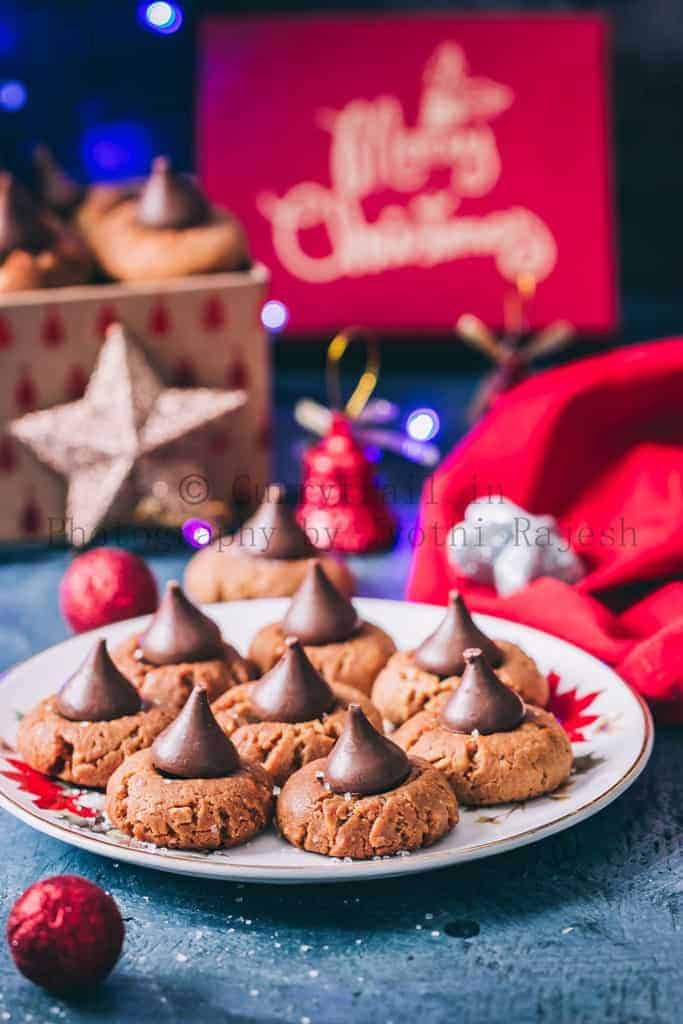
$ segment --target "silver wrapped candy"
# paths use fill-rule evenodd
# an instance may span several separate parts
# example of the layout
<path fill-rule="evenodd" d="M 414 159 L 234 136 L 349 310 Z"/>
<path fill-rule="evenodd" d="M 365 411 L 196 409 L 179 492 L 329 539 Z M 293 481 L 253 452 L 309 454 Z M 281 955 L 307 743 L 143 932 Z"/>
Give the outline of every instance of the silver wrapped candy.
<path fill-rule="evenodd" d="M 447 540 L 449 559 L 459 574 L 466 576 L 478 583 L 495 587 L 499 596 L 507 596 L 540 576 L 550 576 L 573 584 L 586 573 L 579 556 L 570 548 L 560 531 L 556 520 L 550 515 L 535 516 L 501 495 L 489 495 L 473 502 L 467 507 L 463 521 L 451 527 Z"/>

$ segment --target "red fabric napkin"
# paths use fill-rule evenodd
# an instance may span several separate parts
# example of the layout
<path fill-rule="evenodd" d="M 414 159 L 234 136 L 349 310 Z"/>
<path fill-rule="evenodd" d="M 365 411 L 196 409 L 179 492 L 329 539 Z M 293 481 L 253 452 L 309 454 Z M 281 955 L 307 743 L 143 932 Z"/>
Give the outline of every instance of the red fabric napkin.
<path fill-rule="evenodd" d="M 407 597 L 414 600 L 445 603 L 448 590 L 457 584 L 473 608 L 535 626 L 573 642 L 607 662 L 652 703 L 660 721 L 683 723 L 683 338 L 618 350 L 537 375 L 501 397 L 486 418 L 457 446 L 425 485 Z M 455 574 L 447 559 L 446 539 L 449 528 L 463 518 L 465 508 L 473 499 L 501 493 L 532 513 L 556 516 L 571 544 L 588 565 L 588 574 L 574 587 L 550 578 L 540 578 L 506 599 Z"/>

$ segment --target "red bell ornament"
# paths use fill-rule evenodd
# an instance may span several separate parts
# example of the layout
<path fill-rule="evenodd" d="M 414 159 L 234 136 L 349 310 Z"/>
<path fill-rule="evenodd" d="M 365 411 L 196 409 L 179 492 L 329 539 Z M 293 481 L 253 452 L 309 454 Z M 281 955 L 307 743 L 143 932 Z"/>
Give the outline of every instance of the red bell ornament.
<path fill-rule="evenodd" d="M 352 553 L 361 553 L 385 549 L 393 543 L 396 533 L 396 519 L 375 482 L 373 468 L 353 434 L 351 423 L 345 414 L 334 412 L 327 435 L 305 453 L 303 461 L 304 471 L 301 502 L 297 510 L 297 519 L 317 548 Z"/>

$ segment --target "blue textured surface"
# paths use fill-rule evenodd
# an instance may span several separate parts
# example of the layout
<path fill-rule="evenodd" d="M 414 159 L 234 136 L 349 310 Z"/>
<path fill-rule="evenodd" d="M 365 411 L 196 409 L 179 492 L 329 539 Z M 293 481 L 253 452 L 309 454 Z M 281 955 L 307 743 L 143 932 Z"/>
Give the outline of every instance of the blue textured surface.
<path fill-rule="evenodd" d="M 556 1024 L 632 1024 L 680 1020 L 680 967 L 682 959 L 683 879 L 681 852 L 683 745 L 676 730 L 661 730 L 650 766 L 629 793 L 594 819 L 542 843 L 488 860 L 423 876 L 355 885 L 308 887 L 245 886 L 180 878 L 103 860 L 44 837 L 0 811 L 0 890 L 4 914 L 24 887 L 46 874 L 80 873 L 112 891 L 128 923 L 125 951 L 117 970 L 97 994 L 66 1001 L 44 994 L 17 975 L 4 948 L 0 954 L 0 1021 L 245 1022 L 409 1024 L 551 1021 Z M 57 610 L 57 585 L 69 557 L 65 551 L 5 555 L 0 570 L 0 667 L 4 667 L 67 635 Z M 353 561 L 365 594 L 400 597 L 410 550 L 405 544 L 391 554 Z M 440 408 L 448 439 L 460 432 L 462 406 L 472 380 L 446 380 L 419 398 Z M 416 511 L 406 491 L 422 475 L 387 463 L 386 472 L 401 484 L 401 516 L 406 523 Z M 164 555 L 146 552 L 160 581 L 180 574 L 187 555 L 180 550 Z M 294 482 L 289 416 L 282 414 L 280 472 Z M 299 379 L 278 383 L 282 403 L 313 389 Z M 406 393 L 398 384 L 384 393 L 405 403 Z"/>

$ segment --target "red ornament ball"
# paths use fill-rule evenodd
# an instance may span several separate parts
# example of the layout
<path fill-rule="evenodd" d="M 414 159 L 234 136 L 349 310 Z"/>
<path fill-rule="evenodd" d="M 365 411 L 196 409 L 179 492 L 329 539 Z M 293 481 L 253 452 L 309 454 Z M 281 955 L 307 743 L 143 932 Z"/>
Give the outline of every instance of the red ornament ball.
<path fill-rule="evenodd" d="M 158 597 L 156 582 L 147 564 L 139 557 L 121 548 L 98 547 L 76 557 L 62 578 L 59 595 L 62 615 L 75 632 L 81 632 L 154 611 L 157 607 Z"/>
<path fill-rule="evenodd" d="M 124 924 L 116 902 L 98 886 L 77 875 L 63 875 L 48 878 L 35 883 L 22 894 L 12 907 L 7 924 L 7 939 L 11 954 L 19 971 L 32 982 L 52 992 L 66 992 L 76 987 L 96 984 L 108 975 L 119 958 L 124 938 Z"/>

